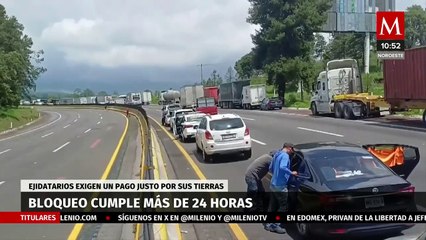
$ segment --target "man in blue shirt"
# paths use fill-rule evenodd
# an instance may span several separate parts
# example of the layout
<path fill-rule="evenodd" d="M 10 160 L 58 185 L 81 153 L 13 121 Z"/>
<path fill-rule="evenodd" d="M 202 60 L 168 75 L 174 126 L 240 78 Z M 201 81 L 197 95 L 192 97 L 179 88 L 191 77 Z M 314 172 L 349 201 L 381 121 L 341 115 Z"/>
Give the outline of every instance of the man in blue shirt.
<path fill-rule="evenodd" d="M 298 172 L 290 170 L 290 157 L 294 152 L 293 144 L 285 143 L 281 151 L 279 151 L 275 154 L 271 164 L 269 170 L 272 174 L 271 183 L 270 182 L 271 197 L 268 212 L 283 212 L 287 211 L 288 193 L 288 189 L 287 187 L 289 179 L 291 175 L 296 176 Z M 268 223 L 265 227 L 266 230 L 273 232 L 281 233 L 285 233 L 285 231 L 279 224 L 273 223 Z"/>

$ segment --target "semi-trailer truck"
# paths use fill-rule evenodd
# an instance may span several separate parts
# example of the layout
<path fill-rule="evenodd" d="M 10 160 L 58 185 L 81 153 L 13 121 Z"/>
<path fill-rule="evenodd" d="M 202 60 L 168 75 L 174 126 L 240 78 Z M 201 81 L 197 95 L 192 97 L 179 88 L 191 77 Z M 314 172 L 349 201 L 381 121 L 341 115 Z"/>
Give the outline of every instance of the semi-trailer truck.
<path fill-rule="evenodd" d="M 243 87 L 250 85 L 250 80 L 244 80 L 240 81 L 237 81 L 226 83 L 221 84 L 219 87 L 219 99 L 218 103 L 220 108 L 238 108 L 242 107 L 242 100 L 243 96 L 242 95 Z"/>
<path fill-rule="evenodd" d="M 384 84 L 384 98 L 391 106 L 392 113 L 396 109 L 423 109 L 423 123 L 426 128 L 426 58 L 426 46 L 405 50 L 405 60 L 384 60 L 383 68 Z"/>
<path fill-rule="evenodd" d="M 259 108 L 261 104 L 263 99 L 266 98 L 266 85 L 264 84 L 259 84 L 257 85 L 252 85 L 244 86 L 242 92 L 242 104 L 244 109 L 248 109 Z"/>
<path fill-rule="evenodd" d="M 382 96 L 378 96 L 363 92 L 362 80 L 357 61 L 353 59 L 329 60 L 325 71 L 321 72 L 312 87 L 313 95 L 311 99 L 310 109 L 311 109 L 313 115 L 328 114 L 333 114 L 337 118 L 354 119 L 354 118 L 374 116 L 375 117 L 380 116 L 380 109 L 389 107 Z"/>
<path fill-rule="evenodd" d="M 362 85 L 362 81 L 356 60 L 352 59 L 334 60 L 327 63 L 326 71 L 321 72 L 318 77 L 317 82 L 312 85 L 313 95 L 310 108 L 313 115 L 327 114 L 332 113 L 337 118 L 353 119 L 363 117 L 376 117 L 380 116 L 381 109 L 385 109 L 392 113 L 409 109 L 423 109 L 423 122 L 426 127 L 426 68 L 423 67 L 426 63 L 426 47 L 420 47 L 406 50 L 404 60 L 384 60 L 383 68 L 384 78 L 384 96 L 373 95 L 372 93 L 365 93 Z"/>
<path fill-rule="evenodd" d="M 150 91 L 144 91 L 142 94 L 142 105 L 149 105 L 151 103 L 152 99 L 152 95 Z"/>
<path fill-rule="evenodd" d="M 180 88 L 180 103 L 182 108 L 192 108 L 196 107 L 198 97 L 199 98 L 204 97 L 204 90 L 202 85 L 187 85 Z"/>
<path fill-rule="evenodd" d="M 180 101 L 180 92 L 175 90 L 171 90 L 171 89 L 161 93 L 161 104 L 163 105 L 179 103 Z"/>
<path fill-rule="evenodd" d="M 218 100 L 219 96 L 218 91 L 218 87 L 216 86 L 212 86 L 210 87 L 204 87 L 204 97 L 209 98 L 213 98 L 215 102 L 216 106 L 218 104 Z"/>

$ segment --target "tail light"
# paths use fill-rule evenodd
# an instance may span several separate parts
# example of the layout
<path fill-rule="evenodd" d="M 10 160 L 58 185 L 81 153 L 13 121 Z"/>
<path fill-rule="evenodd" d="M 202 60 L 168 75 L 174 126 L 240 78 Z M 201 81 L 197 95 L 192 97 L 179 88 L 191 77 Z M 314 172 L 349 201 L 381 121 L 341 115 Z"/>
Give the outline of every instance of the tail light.
<path fill-rule="evenodd" d="M 320 195 L 320 204 L 323 206 L 325 206 L 335 203 L 336 201 L 335 197 L 328 195 Z"/>
<path fill-rule="evenodd" d="M 346 202 L 350 202 L 354 200 L 353 199 L 352 196 L 346 195 L 330 195 L 322 194 L 324 195 L 320 195 L 320 204 L 323 206 L 329 206 L 338 203 Z"/>
<path fill-rule="evenodd" d="M 192 128 L 194 126 L 192 125 L 185 125 L 182 127 L 187 128 Z"/>
<path fill-rule="evenodd" d="M 206 130 L 205 135 L 206 140 L 213 140 L 213 138 L 210 132 L 208 130 L 207 132 Z"/>
<path fill-rule="evenodd" d="M 401 188 L 399 192 L 408 193 L 414 193 L 415 191 L 415 187 L 411 185 L 409 186 L 402 189 Z"/>
<path fill-rule="evenodd" d="M 249 128 L 246 128 L 245 131 L 244 136 L 246 136 L 250 135 L 250 133 Z"/>

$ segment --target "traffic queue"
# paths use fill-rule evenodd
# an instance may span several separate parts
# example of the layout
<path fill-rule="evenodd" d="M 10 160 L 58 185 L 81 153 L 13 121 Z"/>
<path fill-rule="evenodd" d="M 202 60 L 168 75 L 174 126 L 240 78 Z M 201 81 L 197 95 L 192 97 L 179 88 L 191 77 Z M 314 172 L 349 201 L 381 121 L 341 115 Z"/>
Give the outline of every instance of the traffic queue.
<path fill-rule="evenodd" d="M 359 212 L 380 211 L 412 212 L 417 210 L 415 198 L 415 188 L 408 180 L 409 175 L 418 164 L 420 159 L 419 148 L 402 144 L 381 144 L 359 145 L 337 142 L 315 142 L 298 144 L 285 143 L 272 152 L 251 160 L 245 176 L 248 194 L 254 197 L 256 207 L 268 212 L 305 211 L 309 212 L 325 209 L 332 211 L 354 211 Z M 169 127 L 170 131 L 184 143 L 195 142 L 195 148 L 205 162 L 220 162 L 223 155 L 241 155 L 246 160 L 252 158 L 252 141 L 249 127 L 240 116 L 231 113 L 210 115 L 196 110 L 198 108 L 184 108 L 178 103 L 163 105 L 163 125 Z M 340 237 L 356 234 L 380 234 L 385 230 L 391 235 L 413 227 L 413 223 L 388 223 L 384 224 L 372 223 L 363 223 L 361 229 L 358 223 L 336 223 L 324 224 L 301 222 L 295 225 L 296 233 L 304 239 L 316 234 Z M 264 224 L 265 230 L 281 234 L 286 233 L 288 226 L 280 222 Z"/>

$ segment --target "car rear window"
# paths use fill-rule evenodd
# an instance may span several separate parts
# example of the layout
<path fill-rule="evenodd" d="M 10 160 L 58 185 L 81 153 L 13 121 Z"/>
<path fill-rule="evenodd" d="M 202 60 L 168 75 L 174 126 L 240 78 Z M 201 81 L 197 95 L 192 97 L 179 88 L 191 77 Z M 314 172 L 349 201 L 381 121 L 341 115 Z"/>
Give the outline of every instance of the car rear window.
<path fill-rule="evenodd" d="M 180 106 L 169 106 L 169 111 L 172 111 L 180 109 Z"/>
<path fill-rule="evenodd" d="M 376 158 L 367 153 L 335 150 L 323 151 L 330 154 L 324 154 L 324 153 L 311 156 L 312 160 L 312 165 L 316 172 L 323 177 L 326 181 L 343 181 L 355 179 L 366 179 L 391 176 L 393 174 L 387 167 Z"/>
<path fill-rule="evenodd" d="M 214 120 L 210 122 L 210 130 L 222 130 L 235 129 L 244 127 L 244 125 L 243 121 L 239 118 L 228 118 L 226 119 Z"/>
<path fill-rule="evenodd" d="M 198 116 L 187 116 L 187 121 L 190 122 L 200 122 L 204 116 L 200 115 Z"/>

